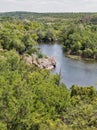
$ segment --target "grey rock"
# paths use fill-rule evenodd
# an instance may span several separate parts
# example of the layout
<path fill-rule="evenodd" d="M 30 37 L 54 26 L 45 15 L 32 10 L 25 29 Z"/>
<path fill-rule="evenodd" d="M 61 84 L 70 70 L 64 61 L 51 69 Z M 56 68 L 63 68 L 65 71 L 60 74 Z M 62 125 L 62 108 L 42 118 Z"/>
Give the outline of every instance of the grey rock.
<path fill-rule="evenodd" d="M 55 68 L 56 66 L 56 62 L 54 57 L 40 58 L 35 57 L 37 56 L 24 55 L 23 58 L 27 64 L 31 64 L 29 65 L 33 64 L 38 67 L 42 69 L 46 69 L 50 70 Z"/>

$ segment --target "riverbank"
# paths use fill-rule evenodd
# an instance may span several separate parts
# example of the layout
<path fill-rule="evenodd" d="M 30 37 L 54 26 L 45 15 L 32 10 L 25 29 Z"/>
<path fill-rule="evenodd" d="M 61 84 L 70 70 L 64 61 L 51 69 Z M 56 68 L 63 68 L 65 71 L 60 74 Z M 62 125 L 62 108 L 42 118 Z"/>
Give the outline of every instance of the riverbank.
<path fill-rule="evenodd" d="M 85 58 L 80 56 L 74 55 L 66 54 L 66 57 L 76 60 L 81 60 L 93 62 L 97 62 L 97 60 L 90 58 Z"/>

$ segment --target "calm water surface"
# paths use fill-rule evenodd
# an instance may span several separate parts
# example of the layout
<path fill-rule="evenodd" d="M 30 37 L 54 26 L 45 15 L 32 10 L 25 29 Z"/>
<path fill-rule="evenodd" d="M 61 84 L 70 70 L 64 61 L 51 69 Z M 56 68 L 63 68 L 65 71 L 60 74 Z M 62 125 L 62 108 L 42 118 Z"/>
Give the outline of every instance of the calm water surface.
<path fill-rule="evenodd" d="M 79 85 L 88 86 L 92 85 L 96 87 L 97 89 L 97 63 L 93 62 L 87 62 L 82 60 L 78 61 L 80 60 L 74 60 L 66 57 L 62 49 L 62 46 L 58 44 L 52 44 L 54 45 L 50 44 L 49 45 L 47 44 L 42 44 L 39 46 L 42 53 L 46 55 L 55 57 L 56 61 L 56 68 L 52 71 L 55 73 L 59 73 L 60 71 L 60 67 L 61 69 L 61 81 L 67 85 L 69 87 L 71 87 L 71 85 L 75 84 Z"/>

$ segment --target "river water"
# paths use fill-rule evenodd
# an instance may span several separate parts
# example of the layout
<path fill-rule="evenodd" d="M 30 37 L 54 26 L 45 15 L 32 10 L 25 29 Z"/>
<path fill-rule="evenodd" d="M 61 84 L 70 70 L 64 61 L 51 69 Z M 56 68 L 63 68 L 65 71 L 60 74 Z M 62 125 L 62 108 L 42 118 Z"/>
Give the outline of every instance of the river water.
<path fill-rule="evenodd" d="M 61 81 L 67 85 L 67 87 L 71 87 L 74 84 L 85 86 L 91 86 L 91 85 L 96 87 L 97 89 L 97 62 L 93 62 L 93 61 L 91 62 L 87 61 L 89 62 L 82 60 L 76 60 L 66 57 L 64 53 L 61 45 L 59 44 L 41 44 L 40 46 L 39 44 L 40 51 L 44 54 L 46 55 L 55 57 L 56 62 L 57 64 L 56 63 L 56 68 L 51 72 L 56 73 L 60 73 L 61 71 Z"/>

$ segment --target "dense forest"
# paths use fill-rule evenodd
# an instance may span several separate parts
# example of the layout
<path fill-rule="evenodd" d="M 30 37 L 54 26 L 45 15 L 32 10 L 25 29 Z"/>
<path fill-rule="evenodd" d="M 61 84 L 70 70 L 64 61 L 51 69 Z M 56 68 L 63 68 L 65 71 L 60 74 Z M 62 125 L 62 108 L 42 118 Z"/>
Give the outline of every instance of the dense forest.
<path fill-rule="evenodd" d="M 34 13 L 16 12 L 12 12 L 10 13 L 1 13 L 0 16 L 1 25 L 0 27 L 1 45 L 4 49 L 8 49 L 9 50 L 14 48 L 15 49 L 20 53 L 22 53 L 29 50 L 29 52 L 30 52 L 32 48 L 31 46 L 35 46 L 36 43 L 45 42 L 52 42 L 57 40 L 61 42 L 65 51 L 67 55 L 76 55 L 82 58 L 89 58 L 97 60 L 97 32 L 97 14 L 95 13 L 85 13 L 87 14 L 80 13 L 76 13 L 54 14 L 44 14 Z M 36 49 L 34 48 L 33 52 Z"/>
<path fill-rule="evenodd" d="M 74 14 L 75 13 L 57 14 L 39 14 L 35 13 L 15 12 L 16 13 L 10 12 L 12 13 L 6 13 L 0 14 L 0 130 L 97 130 L 97 90 L 92 86 L 84 87 L 82 86 L 72 85 L 70 89 L 64 84 L 60 82 L 60 75 L 56 74 L 51 74 L 49 70 L 39 68 L 34 65 L 30 65 L 26 63 L 23 59 L 23 55 L 28 55 L 32 56 L 33 54 L 38 56 L 38 58 L 43 56 L 40 52 L 38 48 L 38 44 L 44 42 L 48 44 L 57 41 L 62 44 L 63 48 L 67 55 L 75 55 L 79 56 L 83 58 L 89 58 L 97 60 L 97 13 L 83 13 L 85 14 L 80 13 Z"/>

